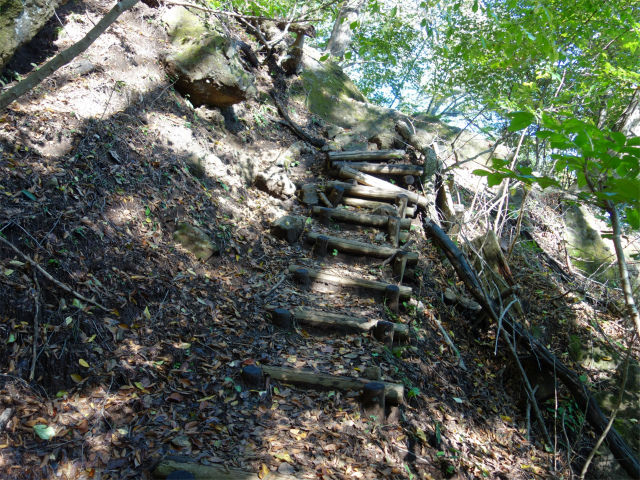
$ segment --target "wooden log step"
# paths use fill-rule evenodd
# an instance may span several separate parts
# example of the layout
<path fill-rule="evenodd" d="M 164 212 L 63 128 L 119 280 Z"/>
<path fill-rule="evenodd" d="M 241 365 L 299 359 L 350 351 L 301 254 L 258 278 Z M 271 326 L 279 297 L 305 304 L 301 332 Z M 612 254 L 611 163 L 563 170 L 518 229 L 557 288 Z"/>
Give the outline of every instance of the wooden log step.
<path fill-rule="evenodd" d="M 336 249 L 340 252 L 362 255 L 385 259 L 390 257 L 396 253 L 399 249 L 389 247 L 374 245 L 338 237 L 328 236 L 328 249 Z M 407 259 L 407 263 L 411 265 L 415 265 L 419 257 L 416 252 L 408 252 Z M 308 233 L 306 241 L 312 244 L 316 242 L 316 238 L 322 234 L 316 233 Z"/>
<path fill-rule="evenodd" d="M 412 192 L 402 189 L 382 188 L 359 185 L 354 185 L 349 183 L 336 181 L 327 182 L 327 187 L 342 186 L 344 189 L 346 195 L 370 199 L 388 201 L 394 203 L 398 194 L 403 194 L 407 195 L 409 203 L 425 205 L 427 204 L 426 198 Z M 387 182 L 388 186 L 393 187 L 394 186 Z"/>
<path fill-rule="evenodd" d="M 349 288 L 368 290 L 372 291 L 378 294 L 384 294 L 388 285 L 387 283 L 350 277 L 333 275 L 307 268 L 309 277 L 311 278 L 311 289 L 314 289 L 314 284 L 318 282 L 326 283 L 338 286 Z M 400 286 L 400 298 L 410 298 L 412 294 L 412 288 L 405 286 Z M 300 268 L 298 265 L 289 265 L 289 272 L 293 274 Z"/>
<path fill-rule="evenodd" d="M 352 197 L 343 197 L 342 202 L 344 205 L 363 208 L 374 209 L 383 206 L 389 206 L 389 203 Z M 406 210 L 405 215 L 412 218 L 415 214 L 415 207 L 407 207 Z"/>
<path fill-rule="evenodd" d="M 292 368 L 262 365 L 262 369 L 265 374 L 278 381 L 320 389 L 331 389 L 352 390 L 361 391 L 367 383 L 372 381 L 364 378 L 356 378 L 317 373 L 312 371 Z M 385 387 L 385 401 L 392 405 L 398 405 L 403 402 L 404 392 L 404 385 L 387 382 L 382 382 Z"/>
<path fill-rule="evenodd" d="M 194 476 L 196 480 L 209 480 L 213 479 L 220 480 L 296 480 L 298 477 L 273 472 L 263 473 L 254 473 L 234 468 L 230 468 L 226 465 L 203 465 L 194 461 L 185 461 L 181 459 L 165 458 L 160 463 L 154 470 L 153 475 L 153 479 L 166 479 L 172 472 L 181 471 L 189 472 Z"/>
<path fill-rule="evenodd" d="M 404 150 L 382 150 L 378 151 L 352 151 L 330 152 L 328 154 L 329 161 L 364 161 L 381 162 L 392 159 L 403 159 L 406 153 Z"/>
<path fill-rule="evenodd" d="M 349 167 L 342 167 L 339 172 L 339 177 L 354 179 L 360 183 L 364 184 L 364 185 L 390 191 L 410 195 L 414 195 L 415 203 L 424 207 L 427 207 L 427 198 L 414 194 L 403 188 L 392 184 L 386 181 L 364 173 L 360 172 Z"/>
<path fill-rule="evenodd" d="M 323 328 L 333 328 L 352 331 L 368 332 L 377 325 L 378 320 L 371 319 L 360 317 L 356 317 L 339 314 L 335 314 L 319 311 L 298 308 L 291 311 L 296 320 L 301 323 Z M 394 340 L 398 341 L 407 339 L 409 335 L 409 326 L 399 323 L 394 323 Z"/>
<path fill-rule="evenodd" d="M 361 172 L 369 174 L 397 175 L 404 176 L 410 175 L 421 176 L 423 173 L 423 168 L 413 165 L 407 165 L 395 164 L 391 165 L 341 161 L 332 161 L 332 168 L 339 170 L 344 167 L 349 167 Z"/>
<path fill-rule="evenodd" d="M 347 211 L 343 209 L 331 209 L 331 219 L 335 221 L 371 226 L 381 228 L 386 228 L 389 217 L 384 215 L 371 215 Z M 400 228 L 403 230 L 409 230 L 411 226 L 411 219 L 402 219 L 400 222 Z M 313 207 L 312 213 L 319 216 L 322 207 Z"/>

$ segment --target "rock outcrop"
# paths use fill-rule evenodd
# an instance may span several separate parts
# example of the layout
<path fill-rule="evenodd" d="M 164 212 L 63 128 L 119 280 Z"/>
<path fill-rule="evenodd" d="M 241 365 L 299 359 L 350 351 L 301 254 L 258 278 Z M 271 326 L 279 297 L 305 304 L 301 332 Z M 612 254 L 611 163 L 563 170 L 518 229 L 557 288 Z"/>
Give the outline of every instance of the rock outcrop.
<path fill-rule="evenodd" d="M 254 97 L 257 93 L 254 76 L 245 70 L 239 54 L 241 47 L 239 42 L 219 34 L 207 26 L 201 18 L 182 7 L 177 7 L 169 10 L 163 18 L 167 32 L 172 42 L 172 48 L 164 54 L 162 59 L 168 75 L 176 79 L 175 88 L 196 107 L 203 105 L 225 108 Z"/>
<path fill-rule="evenodd" d="M 0 3 L 0 71 L 4 68 L 18 48 L 27 43 L 36 35 L 54 13 L 55 9 L 64 2 L 60 0 L 7 0 Z"/>

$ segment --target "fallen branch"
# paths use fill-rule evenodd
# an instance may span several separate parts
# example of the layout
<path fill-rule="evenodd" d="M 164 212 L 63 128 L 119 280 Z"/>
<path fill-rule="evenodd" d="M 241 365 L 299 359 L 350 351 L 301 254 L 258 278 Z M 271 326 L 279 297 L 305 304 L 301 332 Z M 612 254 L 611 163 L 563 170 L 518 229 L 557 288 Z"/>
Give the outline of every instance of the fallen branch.
<path fill-rule="evenodd" d="M 30 74 L 28 78 L 20 82 L 0 96 L 0 111 L 4 110 L 7 106 L 38 85 L 46 78 L 65 65 L 89 48 L 102 33 L 125 11 L 131 8 L 137 4 L 140 0 L 123 0 L 118 3 L 99 21 L 97 25 L 86 34 L 84 38 L 56 56 L 51 60 L 34 72 Z"/>
<path fill-rule="evenodd" d="M 297 136 L 314 146 L 318 148 L 322 148 L 327 143 L 323 140 L 312 136 L 308 134 L 294 123 L 289 116 L 286 110 L 281 101 L 275 93 L 276 92 L 271 92 L 271 95 L 275 102 L 278 110 L 280 114 L 285 120 L 285 125 L 289 127 Z"/>
<path fill-rule="evenodd" d="M 18 254 L 41 273 L 49 280 L 62 289 L 73 295 L 80 300 L 93 305 L 107 312 L 111 312 L 111 309 L 107 308 L 95 301 L 87 298 L 53 277 L 45 270 L 27 255 L 23 253 L 15 246 L 12 243 L 0 236 L 0 242 L 8 246 Z"/>
<path fill-rule="evenodd" d="M 597 435 L 606 434 L 607 445 L 625 471 L 633 478 L 640 477 L 640 463 L 631 449 L 613 427 L 606 433 L 608 421 L 592 394 L 579 378 L 577 374 L 567 367 L 536 339 L 530 335 L 518 322 L 506 317 L 503 321 L 505 328 L 505 334 L 512 335 L 525 350 L 529 350 L 537 359 L 541 367 L 549 371 L 556 372 L 557 376 L 570 392 Z M 494 305 L 485 294 L 475 273 L 460 250 L 451 240 L 442 229 L 429 219 L 424 219 L 423 223 L 426 233 L 441 249 L 452 264 L 458 275 L 472 295 L 494 322 L 498 323 L 499 318 Z"/>

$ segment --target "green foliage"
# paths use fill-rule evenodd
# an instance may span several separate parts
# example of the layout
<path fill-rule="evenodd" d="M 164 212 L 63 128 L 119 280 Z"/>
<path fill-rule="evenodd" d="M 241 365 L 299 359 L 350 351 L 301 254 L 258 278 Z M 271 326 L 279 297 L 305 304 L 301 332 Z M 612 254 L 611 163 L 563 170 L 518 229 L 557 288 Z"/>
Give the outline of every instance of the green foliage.
<path fill-rule="evenodd" d="M 538 130 L 536 138 L 547 141 L 554 152 L 551 156 L 555 161 L 555 172 L 569 172 L 576 180 L 581 190 L 577 194 L 578 198 L 586 202 L 592 203 L 606 210 L 608 205 L 612 203 L 625 212 L 627 223 L 634 229 L 640 228 L 640 138 L 636 137 L 628 138 L 622 133 L 599 128 L 587 122 L 572 118 L 558 119 L 544 113 L 541 120 L 542 129 Z M 493 159 L 493 171 L 479 169 L 474 171 L 475 175 L 486 176 L 489 186 L 495 186 L 507 178 L 522 182 L 528 185 L 536 183 L 543 188 L 560 185 L 558 181 L 548 176 L 536 176 L 529 167 L 520 166 L 513 170 L 508 169 L 507 161 Z M 512 121 L 509 129 L 514 130 L 528 127 L 534 120 L 533 116 L 517 112 L 511 115 Z"/>

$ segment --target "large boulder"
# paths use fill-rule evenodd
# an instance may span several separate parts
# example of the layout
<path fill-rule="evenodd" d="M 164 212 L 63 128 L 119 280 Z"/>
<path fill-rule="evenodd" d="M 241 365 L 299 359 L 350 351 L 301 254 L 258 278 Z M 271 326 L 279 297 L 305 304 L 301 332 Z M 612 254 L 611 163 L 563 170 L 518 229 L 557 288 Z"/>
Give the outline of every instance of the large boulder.
<path fill-rule="evenodd" d="M 0 71 L 4 68 L 18 48 L 27 43 L 36 35 L 54 13 L 55 9 L 62 3 L 67 3 L 60 0 L 2 0 L 0 4 Z"/>
<path fill-rule="evenodd" d="M 171 40 L 172 48 L 161 56 L 167 73 L 176 79 L 175 88 L 196 107 L 203 105 L 225 108 L 254 97 L 257 93 L 254 76 L 244 70 L 239 54 L 240 44 L 232 39 L 218 34 L 204 23 L 203 19 L 182 7 L 171 8 L 163 17 L 167 32 Z"/>
<path fill-rule="evenodd" d="M 619 281 L 619 273 L 613 241 L 608 238 L 603 238 L 601 232 L 610 230 L 610 226 L 602 219 L 597 218 L 587 206 L 570 205 L 566 210 L 564 215 L 565 225 L 565 240 L 568 253 L 574 266 L 590 275 L 594 275 L 600 282 L 613 281 Z M 623 239 L 623 249 L 627 259 L 640 253 L 640 249 L 627 239 Z M 636 288 L 640 281 L 639 269 L 637 265 L 628 262 L 629 275 L 633 288 Z"/>

